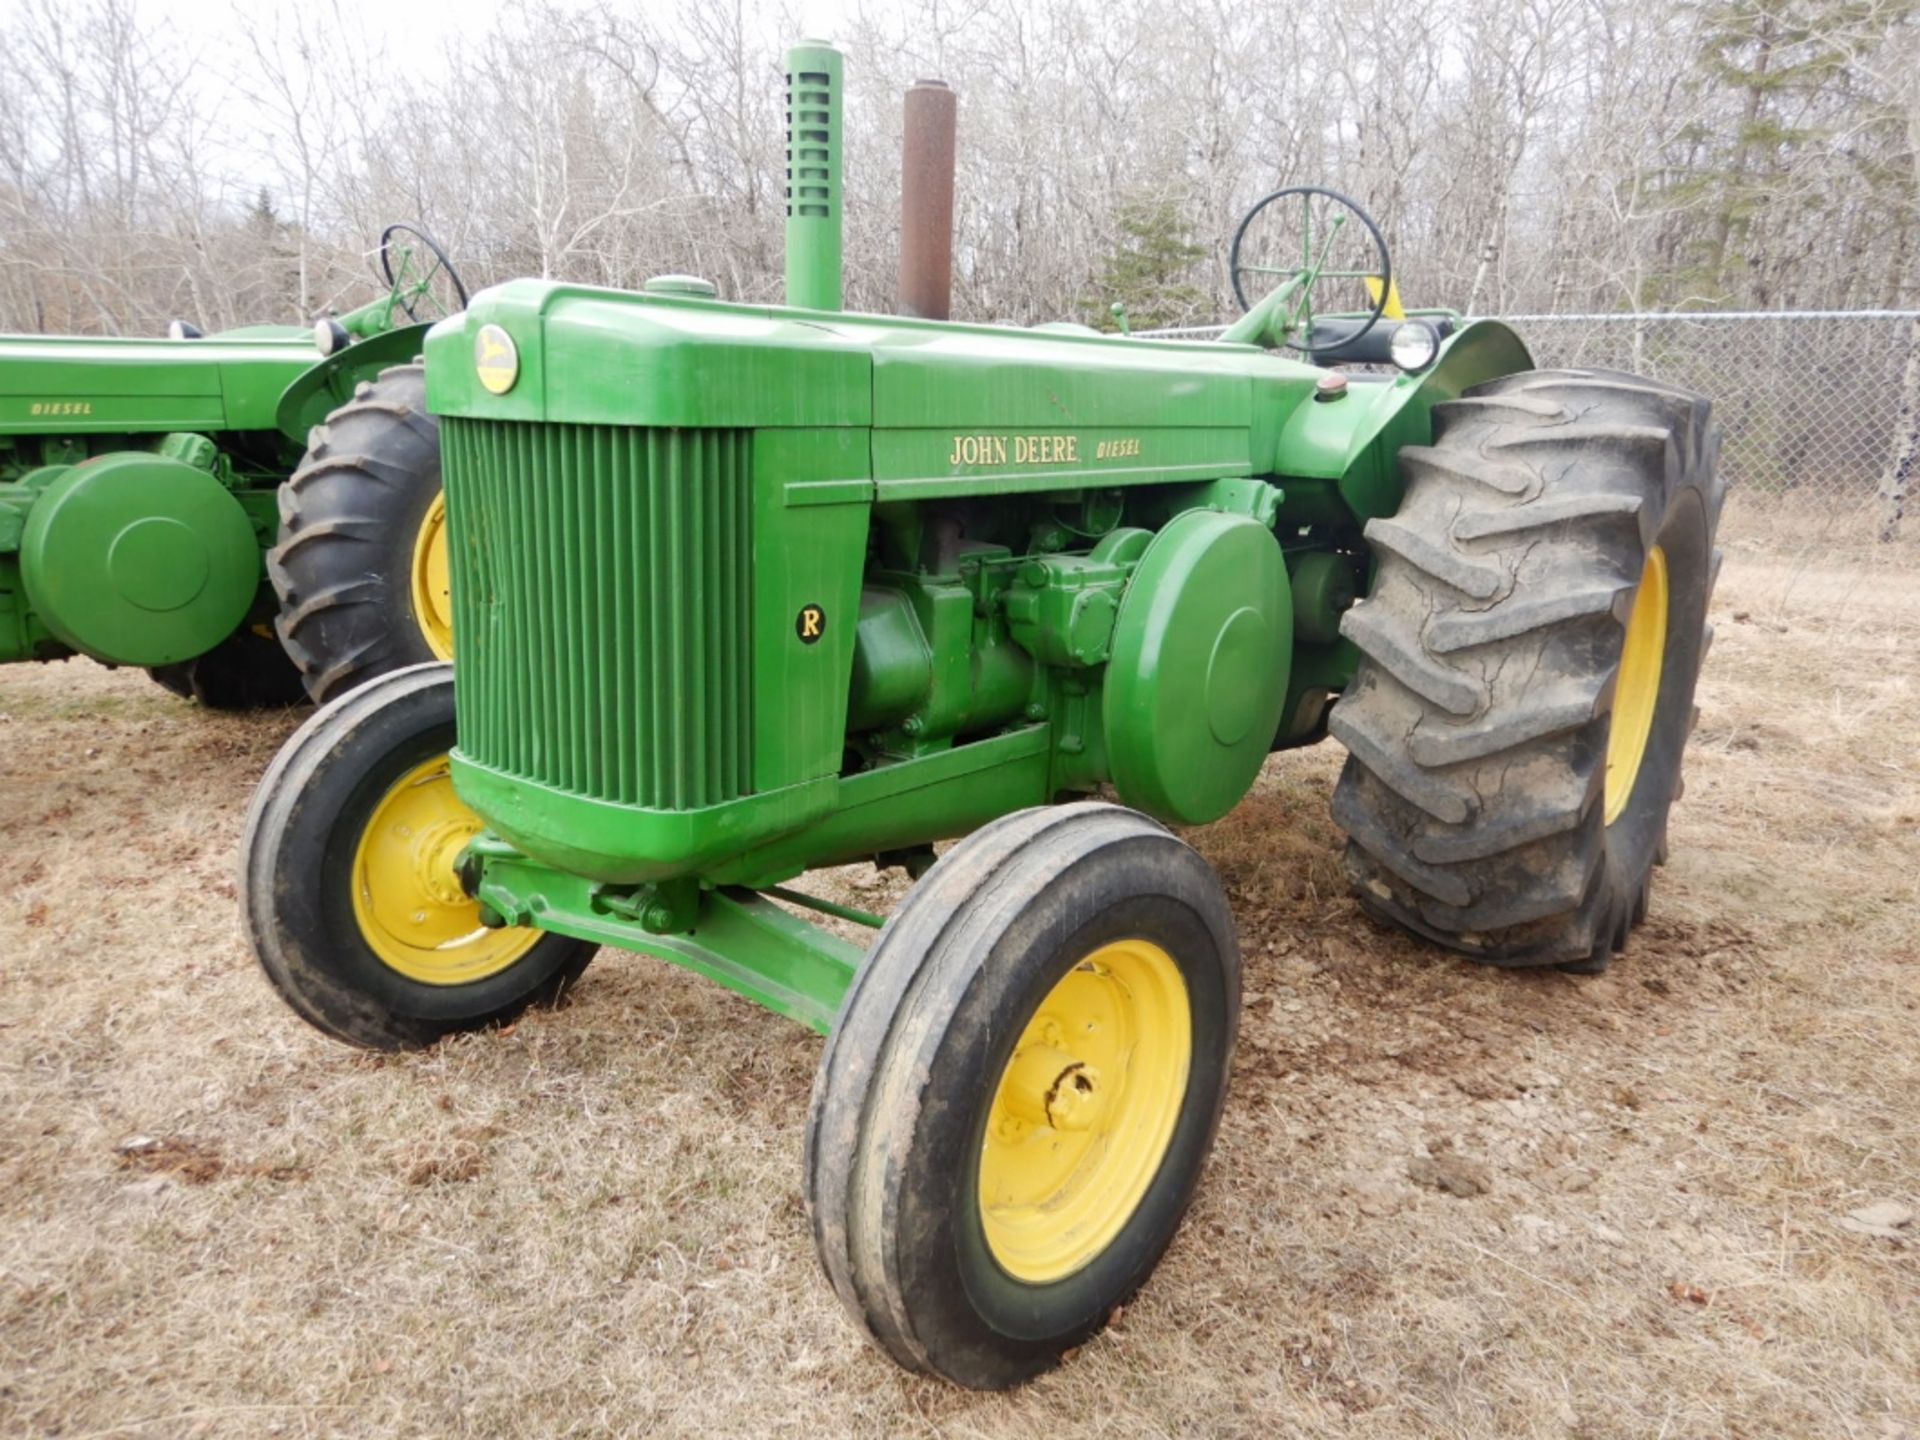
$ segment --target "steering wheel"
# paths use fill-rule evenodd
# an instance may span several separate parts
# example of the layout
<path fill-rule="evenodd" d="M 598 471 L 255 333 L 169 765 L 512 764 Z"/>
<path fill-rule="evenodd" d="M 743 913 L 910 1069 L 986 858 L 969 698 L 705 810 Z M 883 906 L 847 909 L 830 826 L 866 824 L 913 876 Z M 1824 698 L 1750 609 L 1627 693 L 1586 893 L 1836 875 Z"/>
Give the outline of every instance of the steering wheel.
<path fill-rule="evenodd" d="M 1321 281 L 1339 281 L 1365 298 L 1351 310 L 1366 310 L 1365 320 L 1350 332 L 1342 325 L 1341 342 L 1350 342 L 1372 329 L 1384 313 L 1391 293 L 1391 260 L 1379 226 L 1357 202 L 1339 192 L 1320 186 L 1293 186 L 1268 194 L 1247 213 L 1234 236 L 1229 263 L 1234 296 L 1244 311 L 1253 309 L 1245 281 L 1250 276 L 1262 281 L 1260 292 L 1292 288 L 1276 309 L 1272 334 L 1286 347 L 1307 353 L 1317 348 L 1312 344 L 1314 293 Z M 1362 281 L 1378 281 L 1377 297 L 1364 290 Z M 1267 224 L 1255 229 L 1262 215 L 1268 215 Z"/>
<path fill-rule="evenodd" d="M 415 321 L 443 318 L 466 307 L 470 295 L 455 268 L 438 242 L 414 223 L 400 222 L 388 225 L 381 234 L 378 251 L 380 273 L 399 308 Z M 451 306 L 431 288 L 436 277 L 443 275 L 459 301 Z M 412 274 L 419 258 L 415 248 L 405 237 L 411 237 L 433 261 L 416 279 Z M 423 317 L 416 305 L 433 312 Z"/>

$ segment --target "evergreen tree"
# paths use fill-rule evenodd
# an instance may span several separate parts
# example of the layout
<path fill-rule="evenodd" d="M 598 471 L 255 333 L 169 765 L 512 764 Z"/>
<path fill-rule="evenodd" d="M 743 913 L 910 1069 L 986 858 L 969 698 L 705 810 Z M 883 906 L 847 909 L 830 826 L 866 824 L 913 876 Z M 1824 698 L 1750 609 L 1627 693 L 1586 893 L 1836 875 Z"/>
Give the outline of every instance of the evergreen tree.
<path fill-rule="evenodd" d="M 1091 324 L 1112 329 L 1111 304 L 1124 303 L 1131 327 L 1151 328 L 1189 322 L 1208 307 L 1205 291 L 1192 282 L 1193 266 L 1207 255 L 1206 248 L 1192 242 L 1178 208 L 1172 201 L 1135 199 L 1121 202 L 1115 214 L 1120 246 L 1104 263 L 1093 294 L 1083 302 Z"/>
<path fill-rule="evenodd" d="M 1690 161 L 1670 194 L 1673 199 L 1696 204 L 1705 221 L 1683 244 L 1656 302 L 1703 298 L 1764 306 L 1793 302 L 1786 290 L 1800 256 L 1774 231 L 1790 218 L 1801 235 L 1810 210 L 1831 227 L 1836 245 L 1848 245 L 1851 217 L 1837 213 L 1848 196 L 1899 190 L 1876 155 L 1884 146 L 1860 146 L 1862 135 L 1899 124 L 1897 115 L 1879 113 L 1857 93 L 1859 58 L 1878 51 L 1890 29 L 1912 20 L 1915 0 L 1708 0 L 1697 8 L 1699 85 L 1719 97 L 1723 121 L 1700 127 L 1686 137 Z"/>
<path fill-rule="evenodd" d="M 258 191 L 248 216 L 248 223 L 255 229 L 269 236 L 278 229 L 281 223 L 274 206 L 270 190 L 263 184 Z"/>

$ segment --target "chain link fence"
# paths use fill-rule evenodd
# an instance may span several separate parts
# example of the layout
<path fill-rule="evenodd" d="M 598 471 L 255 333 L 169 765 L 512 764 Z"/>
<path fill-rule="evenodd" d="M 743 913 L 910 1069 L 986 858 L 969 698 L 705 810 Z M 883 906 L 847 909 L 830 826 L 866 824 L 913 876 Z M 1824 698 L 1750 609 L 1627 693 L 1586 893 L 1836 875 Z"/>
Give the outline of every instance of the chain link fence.
<path fill-rule="evenodd" d="M 1538 366 L 1623 370 L 1692 388 L 1712 397 L 1723 429 L 1722 466 L 1731 486 L 1723 534 L 1818 549 L 1872 546 L 1880 553 L 1920 562 L 1920 509 L 1897 529 L 1898 543 L 1890 548 L 1877 545 L 1895 515 L 1886 495 L 1903 463 L 1920 489 L 1920 466 L 1913 454 L 1920 372 L 1920 311 L 1832 311 L 1535 315 L 1505 317 L 1526 340 Z M 1194 337 L 1218 333 L 1217 326 L 1171 332 Z"/>
<path fill-rule="evenodd" d="M 1623 370 L 1695 389 L 1711 397 L 1723 429 L 1722 466 L 1731 486 L 1724 524 L 1727 535 L 1842 546 L 1875 542 L 1893 517 L 1886 494 L 1904 453 L 1912 466 L 1915 387 L 1920 384 L 1920 313 L 1897 311 L 1511 316 L 1539 365 Z M 1920 554 L 1906 526 L 1899 527 L 1903 556 Z"/>

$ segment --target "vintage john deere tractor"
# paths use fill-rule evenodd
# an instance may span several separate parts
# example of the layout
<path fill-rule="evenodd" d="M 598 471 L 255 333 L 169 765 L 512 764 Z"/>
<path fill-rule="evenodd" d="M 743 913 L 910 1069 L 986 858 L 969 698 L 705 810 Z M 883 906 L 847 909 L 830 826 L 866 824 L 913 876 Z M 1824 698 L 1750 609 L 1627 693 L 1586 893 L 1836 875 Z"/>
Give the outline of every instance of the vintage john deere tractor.
<path fill-rule="evenodd" d="M 507 1017 L 569 985 L 602 944 L 681 964 L 828 1034 L 805 1132 L 805 1189 L 820 1260 L 849 1311 L 899 1363 L 975 1387 L 1009 1386 L 1057 1362 L 1146 1279 L 1190 1203 L 1221 1114 L 1242 982 L 1233 915 L 1212 869 L 1168 828 L 1217 820 L 1249 790 L 1271 750 L 1335 734 L 1351 752 L 1334 797 L 1361 902 L 1374 914 L 1492 963 L 1597 967 L 1643 915 L 1692 716 L 1720 499 L 1707 402 L 1619 374 L 1536 370 L 1503 324 L 1388 318 L 1385 254 L 1371 311 L 1314 319 L 1306 307 L 1335 283 L 1329 220 L 1289 264 L 1244 264 L 1276 284 L 1220 341 L 1169 341 L 840 312 L 840 56 L 808 45 L 791 52 L 786 307 L 732 305 L 682 277 L 628 293 L 522 280 L 487 291 L 427 340 L 428 399 L 442 426 L 458 662 L 393 672 L 316 713 L 280 754 L 254 800 L 245 847 L 245 922 L 266 973 L 307 1021 L 356 1045 L 404 1048 Z M 888 919 L 788 886 L 803 871 L 864 859 L 905 866 L 919 881 Z M 879 928 L 866 953 L 801 915 L 806 908 Z M 1380 372 L 1344 374 L 1310 362 L 1333 343 Z"/>
<path fill-rule="evenodd" d="M 378 672 L 451 655 L 437 436 L 417 361 L 428 325 L 465 304 L 466 290 L 439 247 L 415 225 L 393 225 L 380 237 L 381 298 L 312 327 L 259 325 L 207 336 L 177 320 L 166 339 L 0 338 L 0 662 L 88 655 L 107 664 L 144 666 L 162 686 L 217 708 L 292 703 L 306 691 L 323 700 Z"/>

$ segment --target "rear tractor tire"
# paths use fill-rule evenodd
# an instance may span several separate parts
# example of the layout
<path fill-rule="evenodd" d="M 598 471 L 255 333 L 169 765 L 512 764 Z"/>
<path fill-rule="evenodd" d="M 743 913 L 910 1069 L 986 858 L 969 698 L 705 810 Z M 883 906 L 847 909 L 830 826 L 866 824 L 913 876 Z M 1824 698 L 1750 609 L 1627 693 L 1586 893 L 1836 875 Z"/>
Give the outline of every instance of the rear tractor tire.
<path fill-rule="evenodd" d="M 1370 595 L 1345 615 L 1341 629 L 1362 651 L 1355 681 L 1333 710 L 1329 728 L 1350 752 L 1334 795 L 1333 818 L 1348 833 L 1347 864 L 1361 904 L 1372 915 L 1488 962 L 1512 966 L 1551 964 L 1588 974 L 1603 968 L 1647 911 L 1652 869 L 1664 856 L 1668 810 L 1680 793 L 1682 751 L 1693 725 L 1695 684 L 1711 635 L 1705 619 L 1719 558 L 1713 543 L 1725 490 L 1715 472 L 1719 436 L 1704 397 L 1623 374 L 1565 370 L 1511 374 L 1435 407 L 1435 443 L 1401 451 L 1405 493 L 1396 515 L 1365 527 L 1379 565 Z"/>
<path fill-rule="evenodd" d="M 1187 846 L 1145 816 L 1107 804 L 1082 803 L 1015 813 L 976 832 L 943 855 L 894 913 L 854 980 L 821 1060 L 808 1117 L 805 1171 L 809 1214 L 821 1263 L 844 1305 L 877 1345 L 903 1366 L 977 1389 L 1007 1388 L 1050 1368 L 1095 1333 L 1149 1276 L 1191 1202 L 1218 1125 L 1237 1026 L 1241 969 L 1230 910 L 1214 872 Z"/>
<path fill-rule="evenodd" d="M 250 619 L 212 650 L 188 660 L 146 668 L 150 679 L 173 694 L 217 711 L 288 707 L 306 700 L 300 676 L 266 620 Z"/>
<path fill-rule="evenodd" d="M 313 701 L 322 704 L 392 669 L 452 658 L 451 608 L 438 420 L 426 409 L 424 367 L 417 363 L 389 368 L 357 388 L 354 398 L 315 428 L 307 455 L 280 491 L 281 530 L 266 566 L 281 606 L 275 626 Z"/>
<path fill-rule="evenodd" d="M 388 674 L 319 710 L 287 742 L 262 780 L 250 808 L 242 850 L 245 927 L 259 964 L 293 1009 L 318 1029 L 355 1045 L 388 1050 L 425 1046 L 447 1034 L 507 1022 L 535 1003 L 557 999 L 585 968 L 596 947 L 541 930 L 489 928 L 457 879 L 453 863 L 481 823 L 454 793 L 446 760 L 455 738 L 452 666 L 434 663 Z"/>

